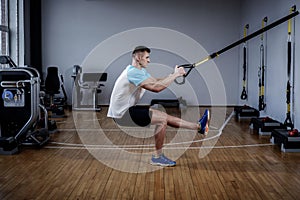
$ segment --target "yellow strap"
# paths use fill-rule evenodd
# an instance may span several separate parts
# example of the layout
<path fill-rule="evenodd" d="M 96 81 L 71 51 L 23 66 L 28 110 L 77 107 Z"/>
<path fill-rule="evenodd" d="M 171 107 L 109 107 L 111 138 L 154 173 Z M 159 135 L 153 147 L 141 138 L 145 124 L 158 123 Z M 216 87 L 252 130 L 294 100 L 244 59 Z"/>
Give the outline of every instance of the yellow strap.
<path fill-rule="evenodd" d="M 201 65 L 202 64 L 210 60 L 212 58 L 209 56 L 200 61 L 196 63 L 195 62 L 195 66 Z"/>
<path fill-rule="evenodd" d="M 265 91 L 265 90 L 264 86 L 261 86 L 260 95 L 260 96 L 264 95 Z"/>
<path fill-rule="evenodd" d="M 266 17 L 262 19 L 262 29 L 265 28 L 266 22 L 267 24 L 267 19 L 269 18 Z M 262 33 L 261 36 L 261 40 L 263 40 L 264 33 Z"/>
<path fill-rule="evenodd" d="M 288 34 L 291 35 L 292 24 L 292 20 L 290 18 L 288 21 Z M 296 7 L 294 6 L 293 5 L 290 9 L 290 13 L 291 15 L 294 11 L 295 12 Z"/>
<path fill-rule="evenodd" d="M 249 24 L 246 24 L 244 27 L 244 39 L 247 35 L 247 29 L 249 28 Z"/>

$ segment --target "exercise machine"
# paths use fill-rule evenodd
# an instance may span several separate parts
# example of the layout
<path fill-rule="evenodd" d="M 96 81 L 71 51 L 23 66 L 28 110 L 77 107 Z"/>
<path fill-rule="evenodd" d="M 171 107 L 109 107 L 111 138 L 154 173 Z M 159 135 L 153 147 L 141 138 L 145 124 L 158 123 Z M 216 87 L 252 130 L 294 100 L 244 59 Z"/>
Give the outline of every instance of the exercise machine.
<path fill-rule="evenodd" d="M 47 75 L 45 80 L 45 84 L 44 88 L 47 99 L 46 103 L 46 107 L 50 112 L 51 110 L 51 118 L 61 118 L 65 117 L 65 114 L 64 109 L 66 106 L 67 99 L 67 95 L 64 86 L 64 80 L 62 74 L 59 74 L 58 69 L 59 68 L 55 66 L 51 66 L 47 68 Z M 64 97 L 58 96 L 62 91 Z"/>
<path fill-rule="evenodd" d="M 9 67 L 0 69 L 0 96 L 1 94 L 0 103 L 0 154 L 5 154 L 10 155 L 19 152 L 19 147 L 22 145 L 43 146 L 50 138 L 48 127 L 48 114 L 46 109 L 40 102 L 40 75 L 36 69 L 28 67 L 19 67 L 7 56 L 0 56 L 0 61 L 1 65 L 9 65 Z"/>
<path fill-rule="evenodd" d="M 100 82 L 104 82 L 107 81 L 107 73 L 82 73 L 82 70 L 80 66 L 76 65 L 75 65 L 73 69 L 73 73 L 72 78 L 74 79 L 74 83 L 72 103 L 72 109 L 78 111 L 83 110 L 100 111 L 101 109 L 98 105 L 98 94 L 102 92 L 101 87 L 105 86 Z"/>

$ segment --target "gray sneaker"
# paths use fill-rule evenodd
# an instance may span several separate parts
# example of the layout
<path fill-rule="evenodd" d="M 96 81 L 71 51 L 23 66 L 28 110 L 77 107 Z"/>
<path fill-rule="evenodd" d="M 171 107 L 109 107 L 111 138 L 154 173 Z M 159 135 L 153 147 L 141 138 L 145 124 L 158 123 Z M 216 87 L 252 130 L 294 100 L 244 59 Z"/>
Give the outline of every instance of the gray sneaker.
<path fill-rule="evenodd" d="M 168 158 L 163 154 L 162 154 L 158 157 L 156 157 L 153 155 L 150 162 L 151 165 L 164 166 L 164 167 L 167 166 L 175 166 L 176 164 L 176 162 L 172 160 L 171 160 Z"/>

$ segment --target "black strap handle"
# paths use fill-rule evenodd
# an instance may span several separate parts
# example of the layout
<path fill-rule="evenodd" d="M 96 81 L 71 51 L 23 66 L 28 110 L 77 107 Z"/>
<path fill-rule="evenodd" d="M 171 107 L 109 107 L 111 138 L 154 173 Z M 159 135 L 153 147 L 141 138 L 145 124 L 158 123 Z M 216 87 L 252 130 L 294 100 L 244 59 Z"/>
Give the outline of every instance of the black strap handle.
<path fill-rule="evenodd" d="M 186 69 L 188 69 L 188 71 L 181 77 L 174 80 L 176 84 L 177 84 L 181 85 L 185 83 L 185 77 L 188 76 L 192 69 L 195 67 L 194 64 L 184 64 L 177 67 L 182 67 Z M 182 81 L 179 81 L 179 79 L 182 79 Z"/>
<path fill-rule="evenodd" d="M 246 100 L 248 96 L 247 97 L 247 93 L 245 88 L 244 86 L 241 94 L 241 98 L 242 100 Z"/>

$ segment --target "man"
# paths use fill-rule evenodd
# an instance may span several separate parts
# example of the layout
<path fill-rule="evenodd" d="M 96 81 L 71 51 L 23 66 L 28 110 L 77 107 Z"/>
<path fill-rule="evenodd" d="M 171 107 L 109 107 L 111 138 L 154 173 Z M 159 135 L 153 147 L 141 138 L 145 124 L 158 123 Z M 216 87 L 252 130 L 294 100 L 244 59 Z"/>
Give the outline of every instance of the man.
<path fill-rule="evenodd" d="M 201 119 L 196 123 L 188 122 L 179 118 L 169 115 L 164 112 L 147 107 L 137 107 L 135 106 L 138 101 L 143 95 L 146 90 L 154 92 L 159 92 L 167 88 L 176 78 L 184 75 L 185 71 L 183 67 L 176 66 L 173 73 L 163 78 L 154 78 L 145 70 L 149 62 L 150 64 L 150 49 L 144 46 L 137 46 L 132 53 L 132 64 L 127 66 L 116 81 L 112 92 L 107 116 L 112 118 L 120 125 L 130 126 L 135 125 L 145 127 L 151 124 L 156 125 L 155 132 L 155 141 L 156 155 L 153 155 L 150 162 L 152 165 L 167 166 L 175 166 L 176 162 L 166 157 L 162 151 L 167 126 L 187 128 L 187 129 L 196 130 L 201 134 L 207 134 L 208 130 L 209 116 L 209 111 L 205 109 L 205 112 Z"/>

